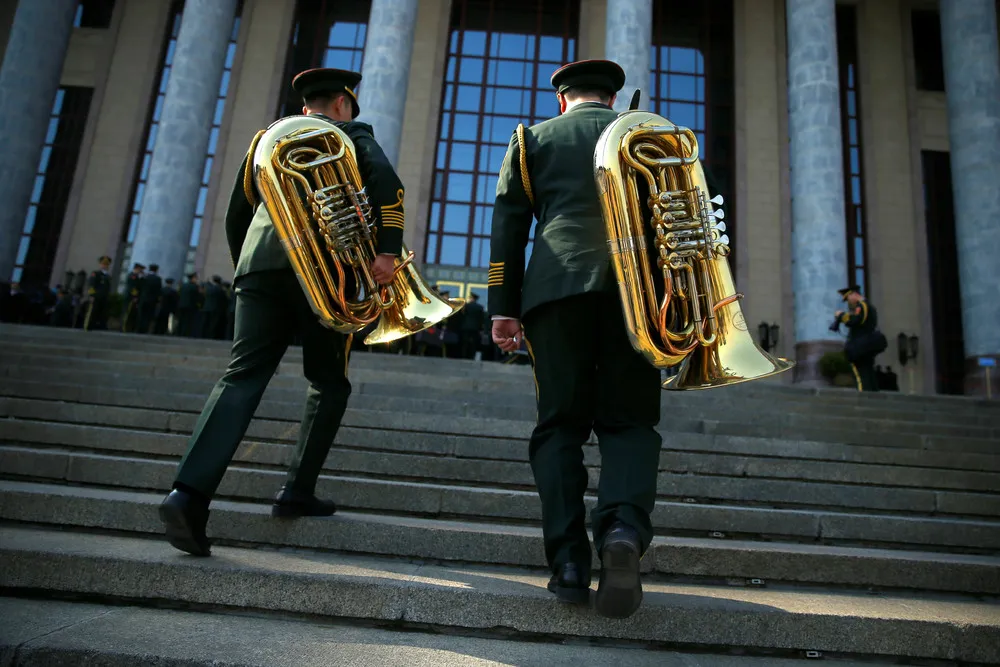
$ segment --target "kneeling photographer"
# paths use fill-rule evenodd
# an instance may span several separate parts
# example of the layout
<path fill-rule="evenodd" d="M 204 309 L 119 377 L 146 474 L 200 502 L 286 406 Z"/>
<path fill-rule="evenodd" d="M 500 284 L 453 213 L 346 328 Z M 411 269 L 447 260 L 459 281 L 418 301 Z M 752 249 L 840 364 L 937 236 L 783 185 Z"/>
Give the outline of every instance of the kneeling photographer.
<path fill-rule="evenodd" d="M 830 331 L 838 331 L 842 323 L 848 327 L 848 336 L 845 346 L 845 354 L 853 369 L 859 391 L 879 391 L 874 366 L 875 357 L 887 348 L 887 340 L 878 329 L 877 314 L 876 310 L 860 292 L 860 286 L 854 285 L 837 291 L 848 304 L 847 310 L 835 312 L 835 320 L 830 327 Z"/>

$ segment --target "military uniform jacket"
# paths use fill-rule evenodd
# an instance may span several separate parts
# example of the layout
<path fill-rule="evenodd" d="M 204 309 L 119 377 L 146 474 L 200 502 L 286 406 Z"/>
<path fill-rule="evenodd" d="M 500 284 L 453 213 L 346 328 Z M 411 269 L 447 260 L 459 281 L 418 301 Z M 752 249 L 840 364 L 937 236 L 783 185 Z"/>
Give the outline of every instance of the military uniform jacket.
<path fill-rule="evenodd" d="M 219 285 L 214 283 L 209 283 L 205 288 L 205 296 L 202 308 L 203 312 L 225 312 L 224 301 L 226 295 L 225 290 Z"/>
<path fill-rule="evenodd" d="M 126 285 L 126 296 L 135 301 L 139 296 L 140 286 L 142 278 L 136 273 L 132 272 L 127 276 Z"/>
<path fill-rule="evenodd" d="M 236 277 L 259 271 L 290 268 L 290 263 L 253 182 L 252 173 L 252 153 L 248 151 L 234 184 L 226 217 L 226 233 Z M 315 115 L 335 124 L 349 136 L 354 144 L 358 166 L 376 224 L 377 236 L 377 253 L 400 255 L 404 226 L 403 198 L 404 188 L 388 159 L 374 138 L 371 126 L 360 122 L 338 122 L 319 114 Z"/>
<path fill-rule="evenodd" d="M 87 292 L 88 296 L 92 297 L 96 300 L 103 300 L 107 298 L 110 290 L 111 281 L 110 276 L 102 271 L 92 271 L 87 280 Z"/>
<path fill-rule="evenodd" d="M 840 321 L 848 326 L 848 340 L 862 337 L 873 332 L 877 329 L 878 322 L 876 309 L 865 300 L 860 300 L 857 305 L 853 310 L 849 310 L 841 314 Z"/>
<path fill-rule="evenodd" d="M 162 280 L 158 274 L 148 274 L 141 279 L 141 284 L 139 296 L 139 305 L 155 304 L 159 301 L 162 290 Z"/>
<path fill-rule="evenodd" d="M 526 129 L 522 146 L 517 131 L 512 137 L 499 174 L 492 223 L 488 297 L 491 314 L 519 318 L 537 306 L 580 293 L 614 290 L 614 277 L 608 252 L 607 239 L 594 177 L 593 156 L 596 144 L 602 132 L 618 115 L 611 107 L 595 102 L 585 102 L 574 107 L 562 115 Z M 538 220 L 531 259 L 525 271 L 524 257 L 533 218 Z"/>
<path fill-rule="evenodd" d="M 198 285 L 189 281 L 181 285 L 179 292 L 178 309 L 194 309 L 198 307 L 198 303 L 199 289 Z"/>

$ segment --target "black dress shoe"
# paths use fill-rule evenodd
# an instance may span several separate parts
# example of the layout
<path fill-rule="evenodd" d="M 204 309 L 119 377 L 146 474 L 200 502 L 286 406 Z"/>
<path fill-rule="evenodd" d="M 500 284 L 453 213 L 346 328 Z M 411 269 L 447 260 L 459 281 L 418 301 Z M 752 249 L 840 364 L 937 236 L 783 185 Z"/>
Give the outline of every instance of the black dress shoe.
<path fill-rule="evenodd" d="M 606 535 L 601 554 L 602 565 L 595 606 L 599 615 L 611 618 L 627 618 L 637 610 L 642 600 L 642 589 L 639 571 L 639 563 L 642 553 L 641 547 L 636 530 L 621 522 L 616 522 Z"/>
<path fill-rule="evenodd" d="M 181 551 L 197 556 L 210 556 L 210 543 L 205 532 L 209 513 L 207 501 L 180 489 L 174 489 L 159 506 L 159 516 L 165 527 L 166 536 L 170 544 Z"/>
<path fill-rule="evenodd" d="M 306 494 L 292 490 L 285 486 L 277 495 L 272 510 L 272 516 L 278 518 L 297 518 L 307 516 L 322 517 L 334 515 L 337 509 L 334 502 L 321 500 L 310 494 Z"/>
<path fill-rule="evenodd" d="M 547 587 L 549 591 L 554 593 L 560 601 L 573 604 L 585 604 L 589 602 L 591 580 L 589 570 L 585 575 L 581 572 L 581 568 L 575 563 L 567 563 L 558 567 L 549 582 Z"/>

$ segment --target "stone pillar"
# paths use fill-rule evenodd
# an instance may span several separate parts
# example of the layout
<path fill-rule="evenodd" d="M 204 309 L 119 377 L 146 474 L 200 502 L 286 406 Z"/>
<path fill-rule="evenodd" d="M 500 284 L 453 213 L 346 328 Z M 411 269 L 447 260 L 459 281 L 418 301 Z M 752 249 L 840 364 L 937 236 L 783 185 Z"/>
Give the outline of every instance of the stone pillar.
<path fill-rule="evenodd" d="M 650 57 L 651 53 L 653 8 L 651 0 L 609 0 L 607 7 L 606 25 L 605 58 L 617 62 L 626 72 L 626 83 L 617 96 L 615 107 L 617 111 L 627 110 L 635 89 L 642 90 L 639 109 L 649 110 Z"/>
<path fill-rule="evenodd" d="M 393 166 L 397 168 L 415 29 L 418 0 L 373 0 L 368 24 L 359 99 L 360 114 L 358 120 L 372 124 L 376 139 Z"/>
<path fill-rule="evenodd" d="M 788 96 L 791 205 L 792 219 L 792 279 L 795 309 L 796 368 L 795 381 L 809 384 L 821 383 L 817 362 L 825 352 L 843 349 L 843 337 L 828 330 L 835 311 L 842 308 L 837 290 L 847 285 L 845 213 L 835 9 L 835 0 L 787 0 Z"/>
<path fill-rule="evenodd" d="M 0 280 L 9 280 L 15 263 L 21 235 L 35 180 L 36 172 L 49 125 L 52 107 L 58 89 L 79 0 L 22 0 L 17 7 L 0 70 L 0 144 L 3 148 L 3 158 L 0 162 L 0 245 Z"/>
<path fill-rule="evenodd" d="M 985 373 L 977 364 L 978 357 L 1000 358 L 1000 304 L 996 266 L 1000 255 L 1000 94 L 1000 61 L 995 0 L 942 0 L 940 6 L 953 187 L 966 366 L 966 393 L 985 394 Z M 993 368 L 994 392 L 1000 378 Z"/>
<path fill-rule="evenodd" d="M 159 264 L 161 275 L 182 277 L 190 244 L 190 235 L 200 188 L 212 122 L 236 8 L 236 0 L 187 0 L 178 37 L 131 257 L 132 263 Z"/>

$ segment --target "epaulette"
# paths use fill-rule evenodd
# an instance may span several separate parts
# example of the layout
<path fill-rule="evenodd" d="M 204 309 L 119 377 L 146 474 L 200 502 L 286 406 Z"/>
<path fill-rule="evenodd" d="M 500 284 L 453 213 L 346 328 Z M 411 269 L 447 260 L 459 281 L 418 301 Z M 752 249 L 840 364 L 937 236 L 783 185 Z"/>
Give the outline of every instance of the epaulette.
<path fill-rule="evenodd" d="M 519 159 L 522 185 L 531 205 L 534 206 L 534 199 L 527 167 L 526 145 L 525 144 L 524 133 L 525 129 L 523 123 L 518 123 L 516 130 L 518 141 Z"/>

